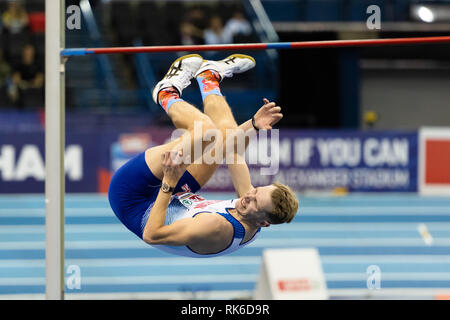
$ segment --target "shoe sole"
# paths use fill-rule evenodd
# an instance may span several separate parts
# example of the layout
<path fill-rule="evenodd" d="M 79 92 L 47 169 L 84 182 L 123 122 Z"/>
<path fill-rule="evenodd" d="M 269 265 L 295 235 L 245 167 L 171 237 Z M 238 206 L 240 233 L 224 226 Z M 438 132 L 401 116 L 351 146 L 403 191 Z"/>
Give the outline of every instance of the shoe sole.
<path fill-rule="evenodd" d="M 242 54 L 233 54 L 219 61 L 223 61 L 228 59 L 232 57 L 235 57 L 245 59 L 245 58 L 250 59 L 256 66 L 256 62 L 254 58 L 250 56 Z M 210 60 L 203 59 L 203 62 L 206 62 Z"/>
<path fill-rule="evenodd" d="M 222 61 L 228 59 L 232 57 L 235 57 L 245 59 L 245 58 L 250 59 L 256 66 L 256 62 L 254 58 L 250 56 L 242 54 L 233 54 L 231 55 L 226 58 L 220 61 Z"/>
<path fill-rule="evenodd" d="M 251 60 L 254 64 L 256 67 L 256 62 L 254 58 L 250 56 L 242 54 L 233 54 L 219 61 L 223 61 L 228 59 L 234 57 L 245 59 L 247 58 L 247 59 Z M 203 62 L 206 62 L 210 60 L 203 59 Z M 212 70 L 214 70 L 213 68 Z M 217 71 L 216 69 L 215 71 Z"/>
<path fill-rule="evenodd" d="M 203 57 L 198 54 L 188 54 L 190 55 L 186 55 L 179 58 L 174 61 L 169 68 L 168 71 L 163 78 L 165 78 L 169 72 L 170 68 L 171 70 L 173 66 L 179 61 L 189 58 L 193 57 L 197 57 L 203 60 L 204 60 Z"/>

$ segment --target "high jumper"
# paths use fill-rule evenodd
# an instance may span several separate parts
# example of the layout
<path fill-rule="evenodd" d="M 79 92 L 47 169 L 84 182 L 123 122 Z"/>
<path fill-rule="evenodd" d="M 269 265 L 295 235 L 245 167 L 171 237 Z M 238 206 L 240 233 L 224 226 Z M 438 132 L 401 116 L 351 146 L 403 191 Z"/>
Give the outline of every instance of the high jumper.
<path fill-rule="evenodd" d="M 249 170 L 242 153 L 233 145 L 230 158 L 230 150 L 222 151 L 230 133 L 255 133 L 259 130 L 269 130 L 282 119 L 281 108 L 264 98 L 264 104 L 251 119 L 238 126 L 227 102 L 222 95 L 219 84 L 223 79 L 248 70 L 255 66 L 255 60 L 248 55 L 234 54 L 221 61 L 204 60 L 200 55 L 192 54 L 177 59 L 164 77 L 153 89 L 153 98 L 167 113 L 176 128 L 185 132 L 181 137 L 165 144 L 150 148 L 126 163 L 113 175 L 109 190 L 109 199 L 112 209 L 123 224 L 145 242 L 162 250 L 177 255 L 200 258 L 217 256 L 234 252 L 255 240 L 263 227 L 292 221 L 298 210 L 298 200 L 295 194 L 288 186 L 278 183 L 257 187 L 252 186 Z M 207 200 L 196 194 L 209 180 L 221 162 L 198 161 L 194 148 L 201 147 L 201 157 L 210 152 L 214 157 L 223 154 L 233 161 L 226 161 L 238 198 L 227 200 Z M 203 101 L 204 113 L 181 98 L 182 92 L 194 78 L 198 81 Z M 207 142 L 202 138 L 209 132 L 217 132 L 221 141 Z M 247 140 L 243 149 L 249 144 Z"/>

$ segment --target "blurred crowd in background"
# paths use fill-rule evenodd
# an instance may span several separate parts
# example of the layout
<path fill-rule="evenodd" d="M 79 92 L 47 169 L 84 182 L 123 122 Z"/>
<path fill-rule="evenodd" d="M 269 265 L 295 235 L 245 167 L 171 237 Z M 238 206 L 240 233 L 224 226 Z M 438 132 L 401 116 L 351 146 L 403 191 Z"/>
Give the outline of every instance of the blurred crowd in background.
<path fill-rule="evenodd" d="M 450 19 L 450 1 L 398 0 L 261 0 L 260 12 L 247 0 L 208 1 L 140 0 L 65 0 L 66 7 L 73 5 L 81 7 L 81 29 L 65 29 L 65 43 L 67 48 L 77 48 L 170 45 L 189 45 L 333 40 L 367 38 L 432 36 L 448 34 L 448 23 Z M 425 73 L 434 72 L 436 80 L 442 78 L 442 61 L 448 61 L 449 46 L 444 44 L 440 46 L 355 49 L 327 49 L 264 51 L 241 52 L 253 55 L 257 62 L 256 69 L 223 82 L 223 89 L 238 121 L 244 121 L 253 114 L 255 106 L 263 97 L 279 101 L 292 116 L 283 120 L 283 125 L 310 128 L 359 127 L 363 112 L 384 106 L 389 111 L 390 105 L 372 98 L 379 92 L 386 92 L 381 86 L 373 86 L 371 81 L 387 70 L 378 66 L 388 63 L 392 72 L 405 73 L 397 68 L 394 59 L 419 60 L 435 67 L 417 73 L 417 87 L 423 87 Z M 67 110 L 107 114 L 146 112 L 153 122 L 167 124 L 168 120 L 151 98 L 151 89 L 165 73 L 171 62 L 184 52 L 131 55 L 122 54 L 72 58 L 66 64 L 66 80 L 65 89 Z M 0 110 L 42 111 L 44 107 L 45 11 L 45 0 L 0 0 Z M 375 5 L 380 8 L 381 30 L 368 30 L 366 25 L 368 5 Z M 184 93 L 188 101 L 201 106 L 197 88 L 187 88 Z M 230 52 L 201 52 L 207 59 L 224 59 Z M 302 108 L 297 108 L 298 100 L 291 92 L 302 93 Z M 407 64 L 408 73 L 416 69 L 416 62 Z M 366 121 L 372 126 L 375 121 Z M 386 97 L 389 103 L 393 97 Z"/>
<path fill-rule="evenodd" d="M 232 17 L 224 25 L 224 21 L 220 15 L 214 15 L 208 18 L 205 12 L 199 8 L 195 8 L 189 12 L 187 17 L 182 21 L 180 29 L 181 43 L 184 45 L 217 44 L 236 43 L 246 42 L 251 39 L 252 31 L 250 24 L 245 18 L 241 11 L 234 12 Z"/>
<path fill-rule="evenodd" d="M 142 1 L 113 1 L 107 6 L 99 4 L 95 1 L 89 1 L 94 9 L 102 5 L 101 19 L 105 25 L 112 28 L 117 38 L 117 44 L 123 46 L 131 45 L 133 40 L 137 38 L 142 38 L 145 45 L 191 45 L 216 44 L 246 42 L 255 40 L 252 27 L 245 16 L 244 11 L 239 1 L 226 1 L 222 3 L 215 1 L 209 3 L 190 1 Z"/>
<path fill-rule="evenodd" d="M 43 37 L 37 38 L 33 36 L 36 34 L 42 34 L 44 31 L 44 17 L 42 13 L 29 13 L 23 2 L 17 1 L 10 1 L 2 4 L 0 19 L 1 42 L 0 61 L 0 84 L 1 88 L 0 101 L 0 107 L 11 106 L 18 108 L 24 108 L 28 105 L 35 107 L 40 107 L 43 105 L 44 93 L 44 59 L 43 52 L 37 52 L 36 45 L 36 40 L 42 44 Z"/>
<path fill-rule="evenodd" d="M 189 45 L 239 43 L 257 41 L 252 28 L 245 16 L 239 4 L 227 5 L 223 7 L 211 8 L 203 5 L 187 7 L 186 3 L 180 2 L 170 3 L 170 16 L 163 12 L 168 9 L 165 2 L 147 1 L 124 1 L 111 4 L 109 15 L 103 5 L 102 1 L 89 1 L 96 15 L 100 29 L 109 31 L 104 36 L 115 39 L 108 45 L 126 46 L 133 45 L 133 41 L 137 38 L 142 39 L 143 45 L 172 45 L 176 44 Z M 0 68 L 0 108 L 31 109 L 38 109 L 44 106 L 44 58 L 45 6 L 43 0 L 32 0 L 26 1 L 14 0 L 0 1 L 0 29 L 1 33 Z M 65 4 L 78 4 L 79 1 L 69 1 Z M 125 69 L 130 66 L 124 65 Z"/>

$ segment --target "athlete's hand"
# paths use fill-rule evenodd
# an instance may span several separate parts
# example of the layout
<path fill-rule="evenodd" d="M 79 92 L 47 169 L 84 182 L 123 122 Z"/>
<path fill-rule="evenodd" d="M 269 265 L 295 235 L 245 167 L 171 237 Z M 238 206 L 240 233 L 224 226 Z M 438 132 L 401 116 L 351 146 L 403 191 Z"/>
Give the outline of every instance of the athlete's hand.
<path fill-rule="evenodd" d="M 281 120 L 283 116 L 281 112 L 281 106 L 276 106 L 275 102 L 269 102 L 269 99 L 263 98 L 264 105 L 255 113 L 254 118 L 256 127 L 261 130 L 271 130 L 273 125 L 274 125 Z"/>
<path fill-rule="evenodd" d="M 165 152 L 162 156 L 162 167 L 164 175 L 163 180 L 168 183 L 174 188 L 178 181 L 182 176 L 186 170 L 187 166 L 184 162 L 182 149 L 179 151 L 175 151 Z"/>

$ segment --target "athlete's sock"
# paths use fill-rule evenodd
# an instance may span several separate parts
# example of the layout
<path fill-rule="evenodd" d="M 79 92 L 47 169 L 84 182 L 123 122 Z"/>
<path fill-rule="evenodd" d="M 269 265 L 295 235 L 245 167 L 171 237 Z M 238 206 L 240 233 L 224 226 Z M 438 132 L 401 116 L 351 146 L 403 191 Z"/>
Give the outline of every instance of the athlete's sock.
<path fill-rule="evenodd" d="M 197 79 L 200 89 L 203 101 L 208 95 L 213 94 L 221 96 L 222 96 L 219 86 L 220 76 L 218 72 L 211 70 L 206 70 L 198 75 L 196 79 Z"/>
<path fill-rule="evenodd" d="M 178 91 L 173 87 L 167 87 L 169 88 L 162 89 L 158 94 L 158 101 L 161 107 L 168 113 L 169 109 L 173 103 L 184 100 L 180 98 Z"/>

